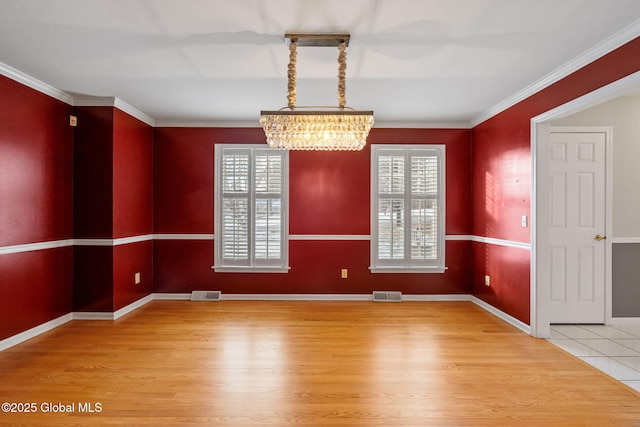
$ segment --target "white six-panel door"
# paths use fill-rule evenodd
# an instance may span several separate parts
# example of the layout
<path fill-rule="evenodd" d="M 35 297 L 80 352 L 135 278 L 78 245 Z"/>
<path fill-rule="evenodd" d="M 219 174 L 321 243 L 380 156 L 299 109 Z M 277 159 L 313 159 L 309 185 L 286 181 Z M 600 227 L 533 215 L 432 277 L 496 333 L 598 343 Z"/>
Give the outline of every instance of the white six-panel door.
<path fill-rule="evenodd" d="M 594 132 L 575 133 L 557 132 L 552 128 L 550 138 L 550 237 L 550 269 L 548 277 L 551 285 L 550 323 L 605 323 L 605 216 L 606 210 L 605 201 L 606 133 Z"/>

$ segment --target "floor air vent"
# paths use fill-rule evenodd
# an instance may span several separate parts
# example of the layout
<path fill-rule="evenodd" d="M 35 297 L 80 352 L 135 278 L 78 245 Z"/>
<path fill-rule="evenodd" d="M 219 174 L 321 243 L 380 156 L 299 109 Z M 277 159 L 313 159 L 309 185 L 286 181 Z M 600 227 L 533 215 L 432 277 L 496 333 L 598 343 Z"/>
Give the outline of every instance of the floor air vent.
<path fill-rule="evenodd" d="M 402 293 L 397 291 L 373 291 L 373 302 L 402 302 Z"/>
<path fill-rule="evenodd" d="M 220 301 L 221 297 L 221 291 L 192 291 L 191 297 L 191 301 Z"/>

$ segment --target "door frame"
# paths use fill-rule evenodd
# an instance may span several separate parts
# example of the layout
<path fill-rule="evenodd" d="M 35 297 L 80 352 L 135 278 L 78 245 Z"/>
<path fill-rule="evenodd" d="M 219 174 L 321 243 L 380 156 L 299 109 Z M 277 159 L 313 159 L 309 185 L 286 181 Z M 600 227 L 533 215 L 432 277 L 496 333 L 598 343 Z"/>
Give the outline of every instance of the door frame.
<path fill-rule="evenodd" d="M 550 283 L 544 279 L 544 274 L 549 268 L 549 255 L 550 251 L 548 235 L 550 230 L 548 193 L 549 187 L 549 165 L 550 154 L 549 145 L 551 126 L 550 121 L 571 115 L 621 96 L 640 85 L 640 71 L 532 118 L 530 127 L 531 137 L 532 178 L 531 183 L 531 222 L 530 237 L 532 242 L 530 260 L 530 311 L 531 335 L 541 338 L 550 338 Z M 611 301 L 611 275 L 612 185 L 612 129 L 608 127 L 595 127 L 586 127 L 591 130 L 598 129 L 607 133 L 606 164 L 605 178 L 606 182 L 605 233 L 609 237 L 606 241 L 605 258 L 605 323 L 610 323 L 612 310 Z"/>

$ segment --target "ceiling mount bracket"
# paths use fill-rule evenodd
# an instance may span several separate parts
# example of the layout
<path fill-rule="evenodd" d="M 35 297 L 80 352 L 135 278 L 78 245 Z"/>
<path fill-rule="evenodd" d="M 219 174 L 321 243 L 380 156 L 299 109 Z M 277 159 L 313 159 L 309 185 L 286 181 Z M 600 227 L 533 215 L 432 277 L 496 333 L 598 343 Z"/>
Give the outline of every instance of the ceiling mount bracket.
<path fill-rule="evenodd" d="M 309 34 L 307 33 L 288 33 L 284 35 L 287 42 L 295 41 L 298 46 L 303 47 L 338 47 L 342 42 L 348 48 L 350 39 L 350 34 L 346 33 Z"/>

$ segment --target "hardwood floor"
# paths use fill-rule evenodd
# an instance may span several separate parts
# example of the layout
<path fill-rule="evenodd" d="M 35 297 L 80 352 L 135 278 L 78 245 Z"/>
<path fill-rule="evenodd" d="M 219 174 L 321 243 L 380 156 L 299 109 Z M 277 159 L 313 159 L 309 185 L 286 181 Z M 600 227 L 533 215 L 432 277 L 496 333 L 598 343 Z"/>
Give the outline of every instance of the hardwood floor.
<path fill-rule="evenodd" d="M 0 413 L 0 425 L 96 425 L 204 425 L 211 426 L 285 425 L 500 426 L 640 426 L 640 394 L 543 340 L 532 338 L 468 302 L 408 302 L 400 303 L 223 301 L 219 302 L 155 301 L 116 321 L 75 321 L 0 353 L 0 402 L 33 403 L 36 413 Z M 43 412 L 63 408 L 73 412 Z"/>

